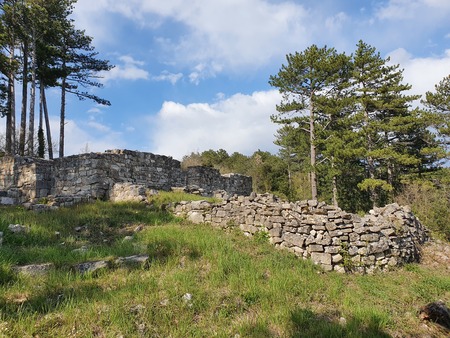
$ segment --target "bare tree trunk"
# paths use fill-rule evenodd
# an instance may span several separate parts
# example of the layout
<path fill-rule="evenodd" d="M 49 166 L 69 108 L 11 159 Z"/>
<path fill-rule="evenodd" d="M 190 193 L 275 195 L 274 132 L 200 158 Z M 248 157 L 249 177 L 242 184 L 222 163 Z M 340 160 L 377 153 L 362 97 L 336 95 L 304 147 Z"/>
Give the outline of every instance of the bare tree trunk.
<path fill-rule="evenodd" d="M 337 183 L 337 179 L 336 175 L 333 175 L 332 180 L 332 201 L 334 206 L 337 207 L 338 207 L 338 194 Z M 333 156 L 331 165 L 332 169 L 333 170 L 335 166 L 334 159 L 334 157 Z"/>
<path fill-rule="evenodd" d="M 311 169 L 310 173 L 311 183 L 311 190 L 312 200 L 317 200 L 317 187 L 316 164 L 316 157 L 315 134 L 315 127 L 314 123 L 315 121 L 314 108 L 312 103 L 310 103 L 310 118 L 309 122 L 310 126 L 309 132 L 310 130 L 310 161 Z"/>
<path fill-rule="evenodd" d="M 26 130 L 27 114 L 27 109 L 28 87 L 28 42 L 25 40 L 23 43 L 23 59 L 22 82 L 22 96 L 21 119 L 20 124 L 19 147 L 19 154 L 24 157 L 25 153 Z"/>
<path fill-rule="evenodd" d="M 33 48 L 32 53 L 32 62 L 31 66 L 32 72 L 31 86 L 30 99 L 29 124 L 28 139 L 28 153 L 33 156 L 34 152 L 34 129 L 35 111 L 36 89 L 36 43 L 35 30 L 33 27 L 32 36 L 33 41 L 32 48 Z"/>
<path fill-rule="evenodd" d="M 43 101 L 41 98 L 39 105 L 39 117 L 38 136 L 38 157 L 43 158 L 44 158 L 45 154 L 45 141 L 43 129 Z M 42 83 L 41 86 L 43 86 Z"/>
<path fill-rule="evenodd" d="M 60 128 L 59 149 L 59 156 L 60 158 L 64 157 L 64 136 L 65 118 L 66 88 L 66 79 L 67 78 L 63 77 L 61 87 L 62 87 L 61 96 L 61 101 L 60 122 Z"/>
<path fill-rule="evenodd" d="M 367 157 L 368 173 L 369 178 L 374 180 L 376 179 L 375 172 L 375 165 L 373 157 L 370 154 L 373 148 L 373 142 L 372 137 L 369 130 L 367 137 L 367 150 L 369 154 Z M 371 187 L 369 190 L 370 198 L 372 203 L 372 207 L 374 208 L 378 206 L 378 202 L 379 196 L 376 187 Z M 366 108 L 364 109 L 365 119 L 366 125 L 369 125 L 370 121 L 369 113 Z"/>
<path fill-rule="evenodd" d="M 10 53 L 9 64 L 10 68 L 8 76 L 8 112 L 6 118 L 6 137 L 5 148 L 7 154 L 14 155 L 15 153 L 15 80 L 13 68 L 14 54 L 14 43 L 12 43 L 10 47 L 11 49 Z"/>
<path fill-rule="evenodd" d="M 49 159 L 53 159 L 53 149 L 52 145 L 51 132 L 49 119 L 47 106 L 45 92 L 44 86 L 41 83 L 41 89 L 40 87 L 41 94 L 41 98 L 43 107 L 45 122 L 46 126 L 46 130 L 48 147 L 48 151 Z"/>

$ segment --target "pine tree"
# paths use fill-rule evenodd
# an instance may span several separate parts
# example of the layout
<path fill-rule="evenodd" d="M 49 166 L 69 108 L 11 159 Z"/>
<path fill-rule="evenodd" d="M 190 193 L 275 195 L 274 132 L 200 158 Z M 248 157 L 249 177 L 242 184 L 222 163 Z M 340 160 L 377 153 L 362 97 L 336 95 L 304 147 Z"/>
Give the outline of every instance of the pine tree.
<path fill-rule="evenodd" d="M 283 124 L 290 124 L 308 133 L 310 145 L 310 167 L 311 195 L 312 199 L 317 199 L 318 195 L 317 162 L 318 157 L 317 148 L 318 141 L 317 134 L 327 127 L 328 113 L 324 102 L 331 97 L 341 84 L 341 79 L 348 66 L 349 58 L 343 54 L 338 54 L 334 48 L 319 48 L 314 44 L 303 52 L 287 55 L 287 65 L 283 65 L 278 74 L 270 77 L 269 83 L 273 86 L 278 88 L 283 97 L 281 103 L 276 107 L 280 114 L 272 116 L 272 122 Z"/>
<path fill-rule="evenodd" d="M 450 74 L 442 79 L 439 83 L 435 85 L 435 92 L 428 92 L 425 94 L 425 98 L 422 102 L 427 109 L 426 116 L 436 135 L 439 139 L 441 144 L 448 150 L 450 143 Z"/>
<path fill-rule="evenodd" d="M 410 137 L 414 137 L 414 129 L 418 118 L 411 113 L 410 104 L 420 96 L 405 94 L 412 86 L 402 83 L 403 77 L 398 65 L 388 65 L 389 59 L 383 59 L 374 47 L 360 41 L 353 58 L 353 76 L 352 76 L 356 106 L 355 115 L 357 122 L 356 129 L 365 142 L 366 149 L 363 160 L 367 169 L 367 177 L 358 185 L 361 189 L 369 191 L 373 207 L 388 200 L 398 179 L 398 173 L 403 166 L 420 166 L 421 161 L 409 148 L 414 146 Z"/>

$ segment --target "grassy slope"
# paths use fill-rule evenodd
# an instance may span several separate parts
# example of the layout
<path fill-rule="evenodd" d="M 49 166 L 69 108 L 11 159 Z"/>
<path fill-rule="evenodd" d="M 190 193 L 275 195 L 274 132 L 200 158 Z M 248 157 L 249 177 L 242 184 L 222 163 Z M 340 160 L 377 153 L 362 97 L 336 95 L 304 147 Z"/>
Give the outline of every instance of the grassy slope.
<path fill-rule="evenodd" d="M 440 299 L 450 303 L 450 274 L 445 268 L 410 265 L 403 269 L 385 274 L 358 276 L 323 273 L 309 262 L 300 260 L 285 252 L 278 251 L 261 239 L 247 239 L 239 231 L 226 232 L 206 226 L 195 226 L 176 219 L 158 209 L 136 204 L 114 204 L 100 202 L 41 214 L 24 211 L 20 208 L 0 208 L 0 231 L 4 232 L 3 246 L 0 250 L 0 337 L 118 337 L 231 337 L 238 334 L 242 337 L 360 337 L 419 336 L 427 334 L 444 337 L 444 332 L 435 325 L 423 326 L 417 316 L 417 309 L 428 302 Z M 147 267 L 130 269 L 120 268 L 82 277 L 70 271 L 69 266 L 77 262 L 139 254 L 149 254 L 152 263 Z M 12 265 L 54 261 L 56 269 L 47 276 L 37 277 L 16 276 L 11 270 Z M 30 226 L 30 233 L 23 235 L 11 235 L 6 228 L 11 222 Z M 136 225 L 144 225 L 144 230 L 134 234 L 132 241 L 123 241 L 124 236 L 131 235 Z M 71 251 L 85 244 L 90 249 L 82 254 Z M 183 295 L 192 294 L 192 300 L 184 300 Z M 345 318 L 346 324 L 339 323 L 340 318 Z M 87 226 L 78 231 L 74 229 L 81 226 Z"/>

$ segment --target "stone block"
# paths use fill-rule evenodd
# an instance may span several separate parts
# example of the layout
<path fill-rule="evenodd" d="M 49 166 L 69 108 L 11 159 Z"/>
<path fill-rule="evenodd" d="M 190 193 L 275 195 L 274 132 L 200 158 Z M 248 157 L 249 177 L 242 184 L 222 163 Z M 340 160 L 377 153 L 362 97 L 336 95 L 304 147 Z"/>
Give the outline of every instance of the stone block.
<path fill-rule="evenodd" d="M 269 230 L 269 235 L 272 237 L 281 237 L 282 231 L 282 229 L 280 228 L 273 228 Z"/>
<path fill-rule="evenodd" d="M 307 247 L 308 251 L 312 253 L 313 252 L 322 252 L 324 251 L 324 247 L 322 245 L 318 245 L 312 244 Z"/>
<path fill-rule="evenodd" d="M 283 239 L 288 245 L 292 246 L 303 247 L 303 246 L 305 242 L 305 238 L 302 236 L 298 234 L 291 234 L 287 233 L 283 235 Z"/>
<path fill-rule="evenodd" d="M 327 265 L 331 266 L 332 262 L 331 254 L 325 253 L 316 252 L 312 252 L 311 255 L 311 259 L 314 263 L 322 265 Z"/>
<path fill-rule="evenodd" d="M 202 213 L 197 211 L 193 211 L 188 214 L 188 220 L 195 224 L 200 224 L 204 222 L 204 217 Z"/>
<path fill-rule="evenodd" d="M 254 226 L 246 224 L 240 224 L 240 226 L 239 226 L 242 231 L 247 232 L 253 234 L 255 234 L 258 230 L 258 228 Z"/>
<path fill-rule="evenodd" d="M 340 254 L 336 254 L 332 256 L 332 262 L 335 263 L 339 263 L 343 261 L 343 256 Z"/>

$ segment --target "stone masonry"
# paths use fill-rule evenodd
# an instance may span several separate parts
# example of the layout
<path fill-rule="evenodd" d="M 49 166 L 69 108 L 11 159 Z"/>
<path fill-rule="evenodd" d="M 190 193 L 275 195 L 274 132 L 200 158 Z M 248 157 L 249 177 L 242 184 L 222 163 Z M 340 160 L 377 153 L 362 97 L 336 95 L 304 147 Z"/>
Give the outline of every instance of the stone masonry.
<path fill-rule="evenodd" d="M 426 230 L 409 208 L 393 204 L 371 210 L 369 214 L 363 217 L 343 211 L 339 208 L 314 201 L 286 202 L 270 194 L 258 194 L 252 193 L 249 197 L 224 195 L 221 203 L 214 204 L 204 201 L 182 202 L 172 207 L 176 215 L 186 217 L 194 223 L 208 223 L 221 228 L 238 227 L 248 236 L 252 236 L 259 232 L 266 233 L 270 242 L 279 248 L 286 249 L 301 257 L 310 259 L 327 271 L 371 273 L 377 270 L 385 271 L 405 263 L 418 261 L 420 256 L 419 246 L 428 239 Z"/>
<path fill-rule="evenodd" d="M 145 195 L 146 189 L 169 190 L 174 187 L 188 188 L 197 191 L 205 196 L 210 195 L 217 190 L 226 190 L 229 194 L 248 195 L 252 192 L 252 182 L 251 177 L 236 174 L 220 175 L 219 171 L 213 168 L 205 167 L 192 167 L 182 170 L 180 162 L 170 157 L 141 152 L 125 150 L 110 150 L 103 153 L 90 153 L 49 160 L 18 156 L 0 158 L 0 204 L 13 204 L 36 203 L 45 200 L 56 205 L 69 205 L 93 199 L 106 199 L 120 200 L 126 190 L 128 197 L 130 193 L 135 193 L 134 199 L 139 200 L 140 196 Z"/>

